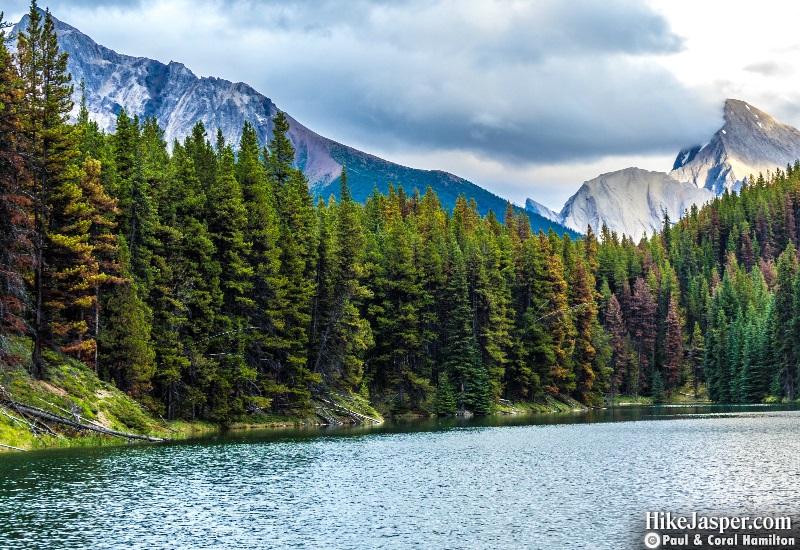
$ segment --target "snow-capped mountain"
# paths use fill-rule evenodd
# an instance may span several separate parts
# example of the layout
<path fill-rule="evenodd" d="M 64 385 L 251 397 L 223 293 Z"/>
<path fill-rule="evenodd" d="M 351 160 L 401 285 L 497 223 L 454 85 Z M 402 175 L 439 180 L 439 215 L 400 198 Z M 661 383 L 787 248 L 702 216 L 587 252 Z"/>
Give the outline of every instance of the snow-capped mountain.
<path fill-rule="evenodd" d="M 87 104 L 91 118 L 107 131 L 113 131 L 118 113 L 123 108 L 132 116 L 155 117 L 164 131 L 167 142 L 183 139 L 198 121 L 202 121 L 211 139 L 220 128 L 227 142 L 237 145 L 245 119 L 253 124 L 262 142 L 266 144 L 272 136 L 272 119 L 279 109 L 271 100 L 248 85 L 211 77 L 199 77 L 183 64 L 172 61 L 166 64 L 151 59 L 120 54 L 97 43 L 83 32 L 53 17 L 60 47 L 69 54 L 68 65 L 76 90 L 73 98 L 76 104 L 73 115 L 77 116 L 80 94 L 79 83 L 84 80 Z M 506 209 L 506 200 L 462 178 L 442 171 L 414 169 L 396 164 L 339 143 L 313 132 L 286 113 L 290 123 L 289 137 L 295 148 L 295 163 L 308 177 L 312 193 L 327 199 L 331 194 L 338 195 L 341 170 L 345 165 L 353 197 L 362 203 L 376 187 L 385 193 L 389 182 L 403 186 L 409 195 L 415 187 L 422 192 L 430 185 L 445 206 L 452 207 L 460 194 L 476 200 L 480 213 L 485 214 L 491 209 L 500 218 Z M 567 231 L 565 227 L 529 212 L 533 228 L 553 228 L 559 233 Z M 27 25 L 28 19 L 27 15 L 15 26 L 11 34 Z"/>
<path fill-rule="evenodd" d="M 785 169 L 787 164 L 793 164 L 795 160 L 800 159 L 800 131 L 790 126 L 781 123 L 766 113 L 740 100 L 727 99 L 724 109 L 725 124 L 705 146 L 698 146 L 681 151 L 670 174 L 675 179 L 708 189 L 718 195 L 725 190 L 738 190 L 749 176 L 774 172 L 776 168 Z"/>
<path fill-rule="evenodd" d="M 728 190 L 738 190 L 750 176 L 782 169 L 800 159 L 800 131 L 790 126 L 782 124 L 766 113 L 740 100 L 727 99 L 724 109 L 724 125 L 706 145 L 690 147 L 679 152 L 670 174 L 630 168 L 602 175 L 584 183 L 557 214 L 531 199 L 525 204 L 528 209 L 577 231 L 585 232 L 588 224 L 595 230 L 605 224 L 613 231 L 638 239 L 661 228 L 665 211 L 674 223 L 693 204 L 701 205 Z"/>

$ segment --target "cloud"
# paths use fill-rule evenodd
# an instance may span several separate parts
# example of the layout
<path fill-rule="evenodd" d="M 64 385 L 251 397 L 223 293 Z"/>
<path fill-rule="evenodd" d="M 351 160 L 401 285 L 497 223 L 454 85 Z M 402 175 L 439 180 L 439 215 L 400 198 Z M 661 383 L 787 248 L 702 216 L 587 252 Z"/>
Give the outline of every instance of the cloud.
<path fill-rule="evenodd" d="M 766 77 L 789 75 L 795 72 L 791 66 L 782 64 L 772 61 L 765 61 L 763 62 L 753 63 L 743 67 L 743 70 L 759 74 Z"/>
<path fill-rule="evenodd" d="M 66 13 L 76 8 L 81 9 L 89 8 L 91 9 L 115 6 L 137 8 L 142 5 L 140 0 L 37 0 L 38 8 L 45 9 L 49 8 L 54 15 L 58 16 L 62 12 Z M 4 19 L 14 23 L 18 22 L 22 15 L 29 12 L 30 0 L 4 0 L 2 10 L 5 14 Z"/>

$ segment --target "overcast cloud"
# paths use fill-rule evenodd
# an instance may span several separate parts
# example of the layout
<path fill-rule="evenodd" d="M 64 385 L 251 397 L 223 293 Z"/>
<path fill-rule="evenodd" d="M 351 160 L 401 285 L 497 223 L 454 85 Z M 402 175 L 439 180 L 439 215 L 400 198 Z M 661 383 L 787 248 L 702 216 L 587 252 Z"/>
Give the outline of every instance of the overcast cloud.
<path fill-rule="evenodd" d="M 384 158 L 421 168 L 450 170 L 521 204 L 528 195 L 556 208 L 586 180 L 604 171 L 626 167 L 622 161 L 638 160 L 647 168 L 667 171 L 679 148 L 704 141 L 721 125 L 721 106 L 727 93 L 740 91 L 734 81 L 699 82 L 681 77 L 681 69 L 669 63 L 690 54 L 693 33 L 676 31 L 666 3 L 650 5 L 637 0 L 563 1 L 464 0 L 346 1 L 193 1 L 189 0 L 95 1 L 50 1 L 53 14 L 118 52 L 184 63 L 197 74 L 247 82 L 314 131 Z M 784 66 L 767 56 L 739 64 L 742 72 L 758 78 L 779 73 Z M 7 19 L 16 20 L 27 10 L 27 2 L 5 1 Z"/>

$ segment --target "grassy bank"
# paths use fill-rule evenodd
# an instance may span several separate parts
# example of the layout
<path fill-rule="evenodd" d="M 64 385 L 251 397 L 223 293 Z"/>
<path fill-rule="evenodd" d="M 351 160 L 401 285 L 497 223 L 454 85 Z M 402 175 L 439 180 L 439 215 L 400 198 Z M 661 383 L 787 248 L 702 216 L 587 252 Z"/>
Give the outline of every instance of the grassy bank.
<path fill-rule="evenodd" d="M 153 414 L 138 402 L 111 384 L 102 380 L 85 364 L 53 352 L 46 353 L 47 375 L 45 380 L 35 380 L 29 375 L 30 353 L 30 341 L 23 339 L 2 341 L 3 348 L 18 358 L 14 365 L 0 361 L 0 385 L 11 400 L 86 424 L 94 425 L 121 432 L 170 440 L 184 439 L 229 429 L 276 428 L 318 423 L 316 416 L 302 417 L 255 415 L 226 426 L 202 421 L 167 421 Z M 117 445 L 126 443 L 126 438 L 102 434 L 49 422 L 44 422 L 55 434 L 47 433 L 46 427 L 36 435 L 28 425 L 34 422 L 7 404 L 0 407 L 0 444 L 27 450 L 58 447 Z M 0 446 L 0 451 L 13 450 Z"/>

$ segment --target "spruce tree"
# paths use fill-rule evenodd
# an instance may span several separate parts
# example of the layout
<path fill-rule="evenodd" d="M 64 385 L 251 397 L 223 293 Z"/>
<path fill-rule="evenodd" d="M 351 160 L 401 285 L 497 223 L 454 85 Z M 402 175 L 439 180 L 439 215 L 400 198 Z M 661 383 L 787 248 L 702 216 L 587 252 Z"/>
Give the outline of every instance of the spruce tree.
<path fill-rule="evenodd" d="M 288 120 L 282 111 L 278 111 L 272 120 L 273 126 L 272 134 L 273 136 L 269 144 L 269 153 L 265 159 L 268 176 L 280 187 L 287 185 L 291 176 L 294 159 L 294 149 L 288 136 L 289 129 L 290 129 Z"/>
<path fill-rule="evenodd" d="M 794 329 L 796 316 L 794 284 L 798 271 L 798 263 L 794 245 L 790 242 L 778 260 L 777 275 L 772 324 L 773 339 L 776 344 L 776 360 L 773 390 L 792 400 L 795 396 L 797 371 L 797 360 L 795 354 Z"/>
<path fill-rule="evenodd" d="M 279 339 L 281 350 L 278 358 L 277 383 L 288 390 L 281 405 L 303 410 L 310 408 L 311 386 L 322 379 L 311 370 L 309 363 L 308 351 L 312 304 L 316 282 L 317 221 L 305 176 L 298 170 L 292 169 L 289 158 L 293 158 L 293 150 L 287 136 L 288 122 L 280 112 L 274 119 L 274 134 L 269 146 L 269 151 L 266 161 L 270 183 L 274 190 L 280 218 L 281 259 L 280 272 L 286 283 L 285 291 L 289 299 L 284 310 Z"/>
<path fill-rule="evenodd" d="M 328 223 L 323 216 L 325 209 L 320 206 L 320 260 L 327 255 L 328 261 L 318 263 L 318 277 L 314 351 L 314 372 L 323 376 L 325 381 L 341 385 L 345 390 L 356 391 L 361 385 L 363 374 L 363 354 L 372 343 L 372 334 L 368 321 L 362 318 L 359 309 L 362 302 L 370 294 L 362 282 L 364 275 L 363 258 L 365 246 L 365 239 L 356 204 L 352 200 L 348 184 L 346 172 L 343 168 L 340 179 L 340 204 L 332 204 Z M 333 226 L 323 234 L 321 229 L 329 224 Z"/>
<path fill-rule="evenodd" d="M 151 329 L 153 321 L 152 311 L 140 296 L 137 282 L 133 279 L 129 269 L 128 249 L 123 237 L 119 240 L 120 273 L 125 279 L 107 298 L 104 310 L 104 322 L 98 338 L 101 372 L 111 378 L 120 389 L 141 400 L 146 400 L 152 387 L 152 380 L 155 374 L 155 352 L 151 338 Z"/>
<path fill-rule="evenodd" d="M 606 329 L 610 336 L 612 351 L 611 396 L 613 400 L 616 393 L 629 392 L 631 388 L 630 377 L 630 357 L 628 353 L 629 339 L 625 328 L 620 306 L 616 296 L 612 295 L 609 301 L 609 306 L 606 313 L 605 322 Z"/>
<path fill-rule="evenodd" d="M 253 268 L 251 301 L 248 317 L 251 328 L 245 352 L 247 364 L 258 371 L 259 377 L 258 384 L 263 398 L 271 400 L 277 396 L 286 397 L 289 388 L 282 384 L 283 374 L 281 370 L 285 343 L 281 333 L 284 326 L 284 314 L 288 306 L 288 280 L 281 268 L 280 225 L 275 206 L 275 192 L 260 160 L 260 151 L 256 131 L 247 121 L 243 128 L 236 168 L 236 176 L 241 186 L 244 203 L 247 213 L 246 239 L 251 245 L 247 262 Z"/>
<path fill-rule="evenodd" d="M 669 396 L 676 390 L 680 383 L 682 374 L 683 346 L 683 336 L 682 329 L 675 300 L 672 297 L 669 302 L 669 307 L 667 316 L 665 321 L 666 329 L 665 327 L 666 335 L 664 339 L 665 362 L 664 366 L 666 383 L 665 384 L 667 395 Z"/>
<path fill-rule="evenodd" d="M 694 394 L 696 398 L 699 396 L 699 385 L 702 374 L 702 368 L 705 351 L 705 344 L 702 331 L 698 322 L 695 322 L 691 338 L 691 343 L 687 353 L 688 357 L 691 378 L 694 390 Z"/>
<path fill-rule="evenodd" d="M 460 248 L 455 240 L 451 240 L 449 261 L 450 265 L 450 274 L 447 292 L 448 313 L 444 326 L 443 369 L 448 381 L 454 383 L 458 408 L 463 410 L 467 407 L 474 408 L 478 406 L 485 410 L 484 398 L 490 395 L 488 387 L 489 381 L 481 360 L 478 347 L 478 341 L 474 332 L 474 313 L 470 304 L 468 283 L 465 262 Z M 481 384 L 487 387 L 481 388 Z"/>
<path fill-rule="evenodd" d="M 593 339 L 597 318 L 597 307 L 594 298 L 594 282 L 582 258 L 576 258 L 569 287 L 570 293 L 570 299 L 569 304 L 572 309 L 575 322 L 576 335 L 573 356 L 573 368 L 576 378 L 576 386 L 575 395 L 583 403 L 592 404 L 598 401 L 596 393 L 595 384 L 597 377 L 593 367 L 596 351 L 593 345 Z"/>
<path fill-rule="evenodd" d="M 216 316 L 213 330 L 216 336 L 209 342 L 209 355 L 216 357 L 219 365 L 215 389 L 209 402 L 215 417 L 225 419 L 243 413 L 248 405 L 247 398 L 257 377 L 257 370 L 246 363 L 245 356 L 251 328 L 248 316 L 254 305 L 252 294 L 254 270 L 248 262 L 252 244 L 246 239 L 247 213 L 241 188 L 235 176 L 234 154 L 231 148 L 220 143 L 218 153 L 219 163 L 215 170 L 216 178 L 207 193 L 206 221 L 210 237 L 214 245 L 213 260 L 220 270 L 221 307 Z"/>

